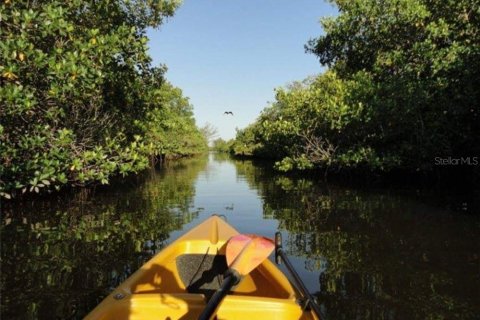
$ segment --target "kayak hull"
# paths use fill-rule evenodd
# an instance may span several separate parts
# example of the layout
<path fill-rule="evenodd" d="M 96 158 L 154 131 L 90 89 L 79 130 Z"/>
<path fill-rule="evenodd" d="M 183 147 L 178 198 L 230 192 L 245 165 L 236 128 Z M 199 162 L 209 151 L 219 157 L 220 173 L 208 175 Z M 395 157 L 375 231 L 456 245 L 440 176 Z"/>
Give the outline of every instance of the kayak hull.
<path fill-rule="evenodd" d="M 227 240 L 239 233 L 218 216 L 212 216 L 188 232 L 165 248 L 146 263 L 100 303 L 85 319 L 197 319 L 206 305 L 207 300 L 221 284 L 223 272 L 226 270 L 225 251 Z M 302 310 L 297 301 L 297 294 L 285 275 L 271 262 L 267 259 L 247 276 L 225 297 L 217 311 L 217 319 L 317 319 L 311 312 Z"/>

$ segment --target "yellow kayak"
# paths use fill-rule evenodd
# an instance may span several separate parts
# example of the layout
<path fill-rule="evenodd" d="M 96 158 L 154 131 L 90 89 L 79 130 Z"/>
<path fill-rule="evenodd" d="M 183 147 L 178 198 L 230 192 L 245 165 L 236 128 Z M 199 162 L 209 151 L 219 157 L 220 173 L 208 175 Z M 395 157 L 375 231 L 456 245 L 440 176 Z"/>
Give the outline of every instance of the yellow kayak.
<path fill-rule="evenodd" d="M 212 216 L 169 245 L 146 263 L 108 296 L 92 311 L 84 319 L 197 319 L 206 305 L 206 302 L 221 285 L 224 273 L 227 269 L 225 254 L 226 241 L 239 233 L 221 218 L 217 216 Z M 272 262 L 267 259 L 243 279 L 225 298 L 217 311 L 217 319 L 318 319 L 311 311 L 303 311 L 297 300 L 299 296 L 285 276 Z"/>

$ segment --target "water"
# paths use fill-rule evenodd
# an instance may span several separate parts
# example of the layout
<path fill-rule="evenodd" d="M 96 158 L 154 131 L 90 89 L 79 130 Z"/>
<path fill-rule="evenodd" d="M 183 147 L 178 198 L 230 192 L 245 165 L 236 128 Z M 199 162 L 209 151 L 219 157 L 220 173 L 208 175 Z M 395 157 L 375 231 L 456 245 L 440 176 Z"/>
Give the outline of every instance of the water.
<path fill-rule="evenodd" d="M 180 161 L 106 188 L 3 205 L 1 223 L 1 315 L 3 319 L 80 319 L 114 288 L 164 246 L 213 213 L 223 214 L 233 226 L 241 232 L 259 234 L 272 237 L 278 229 L 282 232 L 286 251 L 310 291 L 316 294 L 328 319 L 477 319 L 480 312 L 480 216 L 470 204 L 469 210 L 446 210 L 445 196 L 439 199 L 427 192 L 412 189 L 380 190 L 356 188 L 323 183 L 312 177 L 290 177 L 274 173 L 265 166 L 212 154 L 208 157 Z"/>

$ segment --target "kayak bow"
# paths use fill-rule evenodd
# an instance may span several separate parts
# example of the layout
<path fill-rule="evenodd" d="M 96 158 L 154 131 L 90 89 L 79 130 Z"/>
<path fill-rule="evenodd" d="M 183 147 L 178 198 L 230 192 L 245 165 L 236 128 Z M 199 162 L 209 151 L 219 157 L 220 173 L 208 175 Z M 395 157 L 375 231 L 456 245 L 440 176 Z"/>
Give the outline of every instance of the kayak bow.
<path fill-rule="evenodd" d="M 217 216 L 212 216 L 169 245 L 147 262 L 109 295 L 92 311 L 84 319 L 198 319 L 210 299 L 223 284 L 223 276 L 228 268 L 226 259 L 227 241 L 239 233 L 227 223 Z M 319 319 L 311 311 L 303 310 L 298 301 L 301 294 L 295 290 L 282 272 L 269 260 L 265 259 L 254 269 L 245 274 L 243 278 L 225 297 L 216 311 L 217 319 Z"/>

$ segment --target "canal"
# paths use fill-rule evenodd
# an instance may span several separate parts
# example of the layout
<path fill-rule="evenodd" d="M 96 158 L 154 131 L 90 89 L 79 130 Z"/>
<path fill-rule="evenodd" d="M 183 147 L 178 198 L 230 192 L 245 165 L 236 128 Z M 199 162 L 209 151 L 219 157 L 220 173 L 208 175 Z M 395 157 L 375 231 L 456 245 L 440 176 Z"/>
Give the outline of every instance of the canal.
<path fill-rule="evenodd" d="M 480 215 L 475 209 L 450 206 L 427 191 L 413 188 L 361 188 L 322 182 L 313 177 L 287 176 L 273 172 L 268 166 L 249 161 L 235 160 L 223 155 L 211 154 L 207 156 L 174 162 L 161 169 L 152 170 L 135 177 L 100 188 L 30 200 L 19 203 L 2 203 L 1 230 L 1 315 L 3 319 L 80 319 L 114 288 L 166 245 L 190 228 L 214 213 L 225 215 L 228 222 L 241 232 L 260 234 L 271 238 L 277 230 L 283 233 L 284 246 L 308 288 L 316 295 L 328 319 L 477 319 L 480 312 Z"/>

